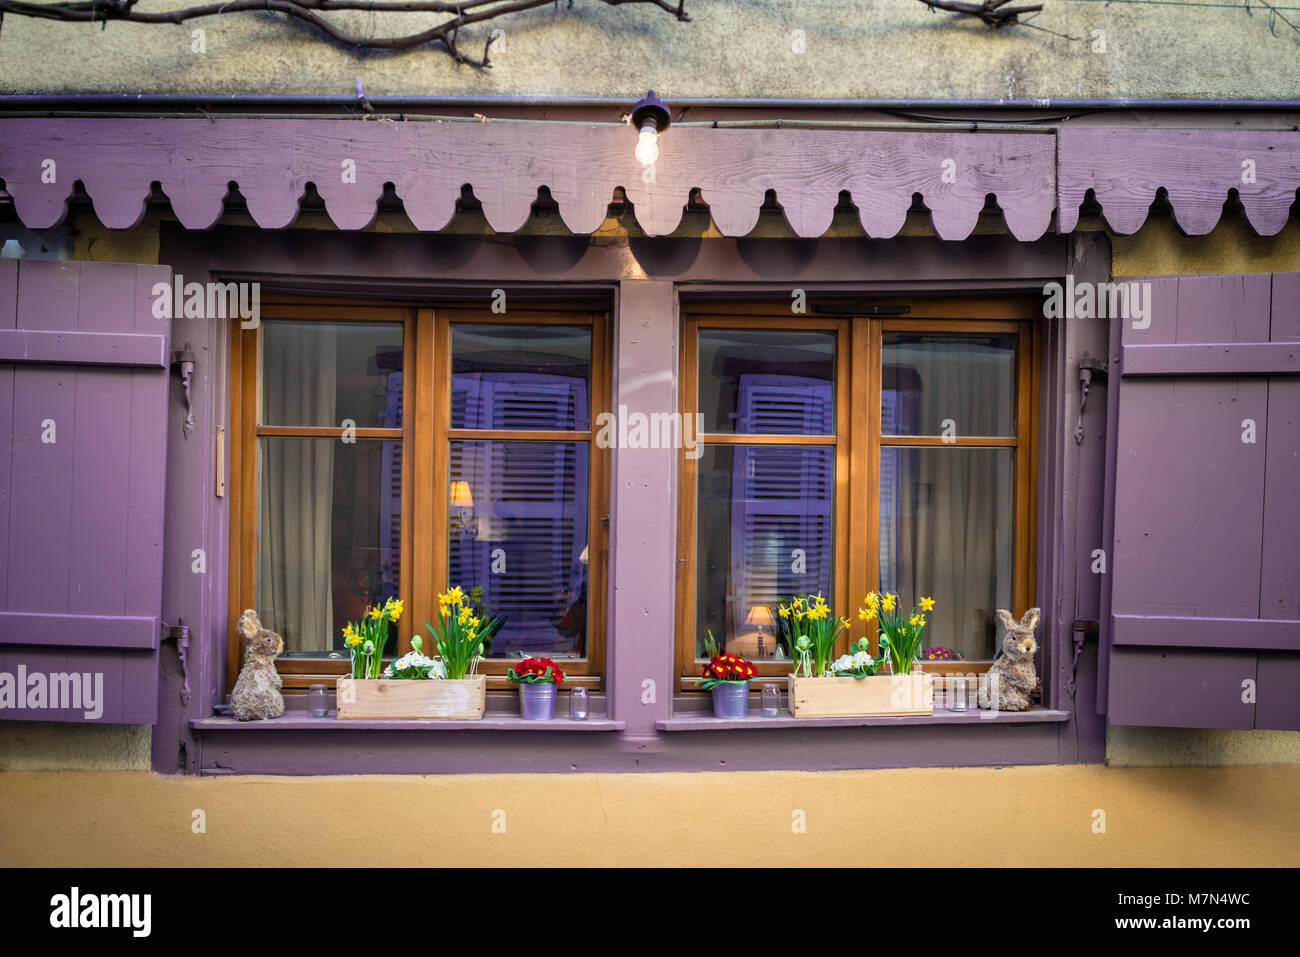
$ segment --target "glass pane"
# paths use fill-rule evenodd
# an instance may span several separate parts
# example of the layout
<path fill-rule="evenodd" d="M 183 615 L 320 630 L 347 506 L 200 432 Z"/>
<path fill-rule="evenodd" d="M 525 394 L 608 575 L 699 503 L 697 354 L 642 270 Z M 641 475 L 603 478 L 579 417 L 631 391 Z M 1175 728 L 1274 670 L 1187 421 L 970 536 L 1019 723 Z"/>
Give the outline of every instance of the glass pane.
<path fill-rule="evenodd" d="M 360 440 L 348 444 L 335 439 L 263 437 L 258 440 L 258 535 L 257 610 L 264 625 L 284 637 L 286 655 L 338 651 L 343 657 L 342 626 L 359 619 L 368 606 L 400 594 L 401 467 L 402 444 L 395 440 Z M 392 629 L 388 651 L 396 651 L 396 629 Z"/>
<path fill-rule="evenodd" d="M 749 658 L 790 658 L 790 652 L 776 636 L 776 604 L 795 594 L 820 592 L 829 598 L 832 594 L 834 449 L 821 446 L 712 446 L 705 446 L 698 464 L 696 587 L 696 656 L 705 657 L 705 640 L 710 629 L 721 647 Z"/>
<path fill-rule="evenodd" d="M 487 613 L 503 620 L 490 649 L 493 657 L 517 656 L 582 657 L 586 653 L 588 590 L 589 447 L 586 442 L 454 441 L 450 442 L 449 531 L 449 583 L 469 592 L 478 587 Z"/>
<path fill-rule="evenodd" d="M 899 594 L 908 608 L 924 595 L 937 602 L 926 630 L 925 647 L 942 646 L 958 651 L 965 659 L 990 659 L 996 650 L 995 609 L 1012 609 L 1012 586 L 1014 483 L 1013 450 L 1006 448 L 886 448 L 881 451 L 880 497 L 880 589 Z"/>
<path fill-rule="evenodd" d="M 1016 335 L 970 335 L 887 333 L 883 334 L 882 433 L 888 435 L 1014 436 L 1015 432 L 1015 407 Z"/>
<path fill-rule="evenodd" d="M 401 426 L 402 403 L 403 327 L 399 324 L 269 320 L 262 322 L 261 363 L 261 424 L 278 426 L 341 427 L 349 419 L 359 428 L 396 428 Z"/>
<path fill-rule="evenodd" d="M 589 328 L 531 324 L 525 325 L 454 324 L 451 333 L 452 365 L 451 426 L 456 429 L 585 430 L 590 427 L 591 333 Z"/>
<path fill-rule="evenodd" d="M 734 330 L 702 329 L 698 341 L 699 383 L 699 410 L 703 415 L 704 431 L 716 433 L 805 435 L 833 433 L 835 345 L 834 332 L 802 332 L 771 330 Z"/>

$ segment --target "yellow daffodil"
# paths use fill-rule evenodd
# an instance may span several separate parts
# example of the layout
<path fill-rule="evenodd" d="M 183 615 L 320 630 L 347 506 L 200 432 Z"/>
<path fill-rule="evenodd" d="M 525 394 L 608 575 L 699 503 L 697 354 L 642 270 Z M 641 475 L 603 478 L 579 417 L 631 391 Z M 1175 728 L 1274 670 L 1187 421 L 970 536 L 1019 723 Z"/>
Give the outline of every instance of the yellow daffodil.
<path fill-rule="evenodd" d="M 909 624 L 915 627 L 923 625 L 925 620 L 920 614 L 913 614 L 909 619 Z"/>
<path fill-rule="evenodd" d="M 461 607 L 458 616 L 458 624 L 465 626 L 471 617 L 471 610 L 465 607 Z"/>
<path fill-rule="evenodd" d="M 367 616 L 372 620 L 377 621 L 384 616 L 384 611 L 382 607 L 377 606 L 370 609 Z"/>
<path fill-rule="evenodd" d="M 865 607 L 859 610 L 858 616 L 860 620 L 865 622 L 870 620 L 869 612 Z"/>
<path fill-rule="evenodd" d="M 390 602 L 386 607 L 390 621 L 395 623 L 400 619 L 404 608 L 402 600 L 398 599 Z"/>
<path fill-rule="evenodd" d="M 880 599 L 881 608 L 885 611 L 889 612 L 894 610 L 896 601 L 895 596 L 887 594 Z"/>
<path fill-rule="evenodd" d="M 789 609 L 785 606 L 780 606 L 778 610 L 779 616 L 784 619 L 788 619 L 789 615 Z"/>
<path fill-rule="evenodd" d="M 935 605 L 934 599 L 927 597 L 922 597 L 919 601 L 920 608 L 924 611 L 932 611 Z"/>
<path fill-rule="evenodd" d="M 874 610 L 877 609 L 880 603 L 880 596 L 873 591 L 866 596 L 865 602 L 868 607 Z"/>
<path fill-rule="evenodd" d="M 463 603 L 465 599 L 465 594 L 460 586 L 456 586 L 447 593 L 449 603 L 459 605 Z"/>

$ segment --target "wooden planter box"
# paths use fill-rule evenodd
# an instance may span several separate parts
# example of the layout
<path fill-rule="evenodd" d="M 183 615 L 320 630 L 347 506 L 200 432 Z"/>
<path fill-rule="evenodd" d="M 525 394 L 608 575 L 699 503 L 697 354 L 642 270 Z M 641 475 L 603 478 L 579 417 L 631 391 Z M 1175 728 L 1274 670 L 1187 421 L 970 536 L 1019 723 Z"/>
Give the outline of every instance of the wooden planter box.
<path fill-rule="evenodd" d="M 338 718 L 343 720 L 372 719 L 419 719 L 470 720 L 482 719 L 485 710 L 486 692 L 486 676 L 480 674 L 467 679 L 449 680 L 354 679 L 350 677 L 339 678 L 336 685 Z"/>
<path fill-rule="evenodd" d="M 793 717 L 842 717 L 932 714 L 933 710 L 935 675 L 913 674 L 905 676 L 881 675 L 857 679 L 845 677 L 790 677 L 789 682 L 789 709 Z"/>

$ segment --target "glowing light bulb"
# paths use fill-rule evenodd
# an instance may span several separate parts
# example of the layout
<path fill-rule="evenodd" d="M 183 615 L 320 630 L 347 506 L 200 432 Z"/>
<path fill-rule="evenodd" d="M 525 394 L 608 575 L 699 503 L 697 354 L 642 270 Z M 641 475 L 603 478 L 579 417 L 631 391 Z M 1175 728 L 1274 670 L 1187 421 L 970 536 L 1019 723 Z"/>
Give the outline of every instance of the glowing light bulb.
<path fill-rule="evenodd" d="M 647 117 L 639 132 L 638 141 L 635 151 L 636 159 L 644 166 L 649 166 L 655 163 L 659 157 L 658 136 L 658 126 L 656 120 L 652 117 Z"/>

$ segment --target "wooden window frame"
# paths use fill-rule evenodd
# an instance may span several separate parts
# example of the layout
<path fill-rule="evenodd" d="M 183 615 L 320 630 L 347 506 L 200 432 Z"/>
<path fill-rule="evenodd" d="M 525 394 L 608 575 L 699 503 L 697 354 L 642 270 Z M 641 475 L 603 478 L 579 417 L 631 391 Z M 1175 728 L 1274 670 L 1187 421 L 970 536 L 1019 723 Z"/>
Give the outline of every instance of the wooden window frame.
<path fill-rule="evenodd" d="M 396 628 L 396 655 L 410 651 L 413 628 L 435 619 L 437 592 L 443 589 L 448 569 L 449 478 L 447 447 L 452 440 L 585 442 L 589 445 L 587 632 L 586 657 L 561 661 L 567 676 L 562 688 L 602 689 L 606 654 L 609 499 L 609 455 L 595 442 L 597 417 L 610 409 L 609 314 L 585 304 L 512 307 L 508 315 L 462 306 L 446 307 L 308 296 L 266 296 L 261 305 L 261 319 L 280 320 L 395 323 L 403 326 L 403 419 L 401 428 L 357 428 L 357 439 L 396 439 L 403 442 L 400 563 L 403 570 L 399 589 L 406 611 Z M 450 336 L 452 323 L 589 326 L 592 346 L 590 420 L 588 430 L 479 430 L 450 428 L 451 371 Z M 245 330 L 236 322 L 232 330 L 230 454 L 230 531 L 226 686 L 232 690 L 242 663 L 243 648 L 233 626 L 244 608 L 256 607 L 257 529 L 257 439 L 265 436 L 342 437 L 344 428 L 268 426 L 259 423 L 261 325 Z M 312 683 L 330 683 L 351 671 L 350 658 L 298 657 L 276 659 L 286 693 L 304 693 Z M 488 676 L 488 691 L 502 692 L 514 689 L 505 676 L 510 659 L 484 659 L 479 670 Z"/>
<path fill-rule="evenodd" d="M 1041 301 L 1030 297 L 886 297 L 856 306 L 861 311 L 793 316 L 786 302 L 683 305 L 679 376 L 680 407 L 690 413 L 698 409 L 698 338 L 700 329 L 836 331 L 834 436 L 787 436 L 702 433 L 696 438 L 700 446 L 715 444 L 748 445 L 764 444 L 832 446 L 836 449 L 833 518 L 833 609 L 851 618 L 859 600 L 879 582 L 879 550 L 875 547 L 851 547 L 855 542 L 876 543 L 879 524 L 880 450 L 890 447 L 1007 447 L 1015 450 L 1014 469 L 1012 590 L 1014 611 L 1023 613 L 1036 593 L 1036 521 L 1040 335 L 1036 320 L 1041 314 Z M 883 337 L 885 332 L 996 333 L 1016 335 L 1015 437 L 884 436 L 881 432 Z M 695 655 L 698 460 L 682 452 L 679 457 L 678 548 L 676 583 L 676 691 L 693 692 L 704 661 Z M 987 671 L 993 659 L 950 662 L 925 662 L 926 670 L 937 675 Z M 791 661 L 756 660 L 759 678 L 780 682 L 789 677 Z M 906 315 L 895 315 L 875 307 L 906 307 Z M 848 639 L 840 637 L 837 654 L 847 651 Z"/>

